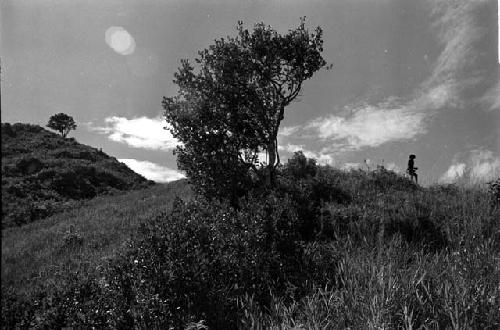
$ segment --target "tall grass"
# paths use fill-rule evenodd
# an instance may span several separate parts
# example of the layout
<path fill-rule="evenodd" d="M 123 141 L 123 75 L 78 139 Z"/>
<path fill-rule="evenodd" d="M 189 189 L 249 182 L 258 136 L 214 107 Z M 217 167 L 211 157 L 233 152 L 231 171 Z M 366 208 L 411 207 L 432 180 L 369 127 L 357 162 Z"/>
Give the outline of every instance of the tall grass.
<path fill-rule="evenodd" d="M 252 296 L 246 296 L 241 299 L 240 306 L 244 310 L 242 322 L 247 328 L 258 329 L 494 329 L 500 328 L 500 209 L 495 197 L 480 185 L 435 185 L 428 188 L 416 188 L 399 192 L 396 185 L 387 186 L 387 193 L 377 193 L 376 185 L 372 185 L 380 174 L 359 171 L 350 173 L 347 188 L 354 196 L 360 196 L 359 203 L 347 205 L 325 205 L 331 217 L 327 220 L 333 227 L 334 241 L 323 241 L 320 249 L 317 242 L 307 243 L 308 249 L 334 251 L 337 259 L 329 257 L 335 264 L 335 270 L 331 276 L 301 299 L 289 301 L 284 296 L 275 296 L 269 306 L 263 307 L 255 302 Z M 361 176 L 365 178 L 363 186 L 359 186 Z"/>

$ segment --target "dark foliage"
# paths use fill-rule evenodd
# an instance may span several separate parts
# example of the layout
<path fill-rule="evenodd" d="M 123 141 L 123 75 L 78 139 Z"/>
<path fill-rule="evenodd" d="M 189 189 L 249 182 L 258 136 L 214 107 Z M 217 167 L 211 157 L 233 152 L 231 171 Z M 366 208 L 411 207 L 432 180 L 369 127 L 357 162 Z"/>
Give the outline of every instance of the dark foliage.
<path fill-rule="evenodd" d="M 249 198 L 242 202 L 240 210 L 236 211 L 229 206 L 217 203 L 197 202 L 187 204 L 177 203 L 172 214 L 161 217 L 143 228 L 140 239 L 133 244 L 115 271 L 111 285 L 123 297 L 120 301 L 140 301 L 131 305 L 117 306 L 116 310 L 130 311 L 118 318 L 133 320 L 134 325 L 165 328 L 172 327 L 179 328 L 191 321 L 207 320 L 208 325 L 214 328 L 227 329 L 236 327 L 238 318 L 237 300 L 244 294 L 253 294 L 260 303 L 269 304 L 272 292 L 284 292 L 290 282 L 299 287 L 304 276 L 304 267 L 300 265 L 301 251 L 294 228 L 297 219 L 289 200 L 271 196 L 262 199 Z"/>
<path fill-rule="evenodd" d="M 230 199 L 233 203 L 251 189 L 253 176 L 266 177 L 264 181 L 268 186 L 276 184 L 275 169 L 279 163 L 277 136 L 280 124 L 284 117 L 285 108 L 298 96 L 304 82 L 326 64 L 321 54 L 323 50 L 322 30 L 318 27 L 313 34 L 308 32 L 303 19 L 299 26 L 283 35 L 262 23 L 255 25 L 253 31 L 249 31 L 239 22 L 237 36 L 218 39 L 214 44 L 199 52 L 196 61 L 199 71 L 186 60 L 182 60 L 174 81 L 179 87 L 178 96 L 163 98 L 165 116 L 173 135 L 183 143 L 175 151 L 179 168 L 185 172 L 196 191 L 208 198 Z M 267 171 L 258 170 L 258 153 L 264 150 L 268 153 Z"/>
<path fill-rule="evenodd" d="M 49 128 L 55 130 L 59 132 L 63 138 L 66 138 L 67 134 L 72 130 L 76 130 L 77 126 L 73 118 L 70 116 L 64 113 L 59 113 L 50 117 L 47 126 Z"/>
<path fill-rule="evenodd" d="M 351 196 L 345 191 L 338 186 L 336 180 L 330 176 L 319 176 L 303 178 L 299 177 L 285 175 L 279 177 L 279 190 L 288 195 L 292 199 L 300 221 L 300 229 L 301 239 L 308 240 L 316 239 L 325 234 L 324 217 L 327 213 L 325 206 L 330 203 L 348 205 L 351 201 Z"/>
<path fill-rule="evenodd" d="M 292 158 L 288 159 L 287 163 L 284 169 L 284 173 L 294 178 L 301 179 L 305 179 L 310 178 L 315 176 L 318 170 L 318 167 L 315 159 L 310 158 L 306 158 L 302 151 L 298 151 L 294 153 Z"/>

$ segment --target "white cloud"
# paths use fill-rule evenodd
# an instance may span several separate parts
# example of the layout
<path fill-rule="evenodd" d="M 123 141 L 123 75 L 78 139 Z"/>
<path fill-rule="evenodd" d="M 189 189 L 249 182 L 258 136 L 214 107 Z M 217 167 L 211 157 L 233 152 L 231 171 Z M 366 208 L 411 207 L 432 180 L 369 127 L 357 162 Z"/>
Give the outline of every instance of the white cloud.
<path fill-rule="evenodd" d="M 325 153 L 324 151 L 316 152 L 307 150 L 303 150 L 304 155 L 308 158 L 313 158 L 318 162 L 316 163 L 321 164 L 332 165 L 334 159 L 332 155 L 332 154 Z"/>
<path fill-rule="evenodd" d="M 296 133 L 297 133 L 300 128 L 300 126 L 290 126 L 288 127 L 284 127 L 279 130 L 278 135 L 280 136 L 287 137 L 292 135 Z"/>
<path fill-rule="evenodd" d="M 500 155 L 496 154 L 489 150 L 481 149 L 471 151 L 468 157 L 465 161 L 455 161 L 441 177 L 439 181 L 443 183 L 452 183 L 457 182 L 476 183 L 487 182 L 499 177 L 500 177 Z"/>
<path fill-rule="evenodd" d="M 480 79 L 474 67 L 478 59 L 478 52 L 474 45 L 484 34 L 476 20 L 475 13 L 478 7 L 487 3 L 489 0 L 460 0 L 456 1 L 440 0 L 428 0 L 431 12 L 435 19 L 433 26 L 437 29 L 437 37 L 443 49 L 434 64 L 432 74 L 420 85 L 421 96 L 419 101 L 424 103 L 429 102 L 432 110 L 438 110 L 447 106 L 460 106 L 462 102 L 460 95 L 463 90 L 477 83 Z"/>
<path fill-rule="evenodd" d="M 176 170 L 147 161 L 142 161 L 134 159 L 119 159 L 119 161 L 124 163 L 130 168 L 134 171 L 142 175 L 146 178 L 158 182 L 167 182 L 177 180 L 185 177 L 186 176 Z"/>
<path fill-rule="evenodd" d="M 320 138 L 333 140 L 339 142 L 348 148 L 356 150 L 366 146 L 375 147 L 390 141 L 412 139 L 417 135 L 425 132 L 423 125 L 423 113 L 413 112 L 403 108 L 384 108 L 390 104 L 381 104 L 376 106 L 366 105 L 353 110 L 351 115 L 342 117 L 333 115 L 323 118 L 317 119 L 310 123 L 307 127 L 316 129 Z"/>
<path fill-rule="evenodd" d="M 457 1 L 439 0 L 428 1 L 431 11 L 435 18 L 434 25 L 438 30 L 437 36 L 439 41 L 443 46 L 443 49 L 434 65 L 433 73 L 426 83 L 429 85 L 437 85 L 455 78 L 466 70 L 468 66 L 474 62 L 476 53 L 473 44 L 481 35 L 480 29 L 475 21 L 474 13 L 479 6 L 485 4 L 490 0 L 461 0 Z"/>
<path fill-rule="evenodd" d="M 141 117 L 130 119 L 123 117 L 112 116 L 105 119 L 105 126 L 92 128 L 92 129 L 108 135 L 108 139 L 117 142 L 125 143 L 133 147 L 154 150 L 170 150 L 175 148 L 179 143 L 168 130 L 164 129 L 166 122 L 162 117 L 151 118 L 145 117 Z"/>
<path fill-rule="evenodd" d="M 472 178 L 476 181 L 488 181 L 498 177 L 500 177 L 500 155 L 495 155 L 492 151 L 488 150 L 476 150 L 472 152 L 471 159 L 471 165 L 470 174 Z"/>
<path fill-rule="evenodd" d="M 402 168 L 396 164 L 392 162 L 385 164 L 385 168 L 390 171 L 392 171 L 399 174 L 403 174 L 404 172 Z"/>
<path fill-rule="evenodd" d="M 466 164 L 464 163 L 455 163 L 457 164 L 452 164 L 447 170 L 441 177 L 438 182 L 445 183 L 452 183 L 457 181 L 463 177 L 466 171 Z"/>
<path fill-rule="evenodd" d="M 293 153 L 297 151 L 303 151 L 304 147 L 303 145 L 287 144 L 285 145 L 280 145 L 278 146 L 278 150 L 282 150 L 291 153 Z"/>
<path fill-rule="evenodd" d="M 360 149 L 364 147 L 376 147 L 388 142 L 412 139 L 426 132 L 426 125 L 428 118 L 443 109 L 453 108 L 462 106 L 465 101 L 461 99 L 461 94 L 466 88 L 475 84 L 480 80 L 474 66 L 478 59 L 474 44 L 482 37 L 483 33 L 475 19 L 475 12 L 478 7 L 488 2 L 488 0 L 459 0 L 455 1 L 439 0 L 428 1 L 430 11 L 434 18 L 433 26 L 442 49 L 433 66 L 431 75 L 418 86 L 411 97 L 405 100 L 400 100 L 390 97 L 385 101 L 377 104 L 347 105 L 344 112 L 349 115 L 339 115 L 335 114 L 315 119 L 301 128 L 303 130 L 313 130 L 313 134 L 323 139 L 332 141 L 338 152 Z M 500 104 L 497 92 L 493 104 Z M 293 134 L 298 131 L 294 127 Z"/>
<path fill-rule="evenodd" d="M 500 78 L 499 80 L 496 84 L 488 90 L 487 91 L 482 98 L 482 101 L 486 103 L 488 107 L 488 110 L 495 111 L 500 111 Z"/>

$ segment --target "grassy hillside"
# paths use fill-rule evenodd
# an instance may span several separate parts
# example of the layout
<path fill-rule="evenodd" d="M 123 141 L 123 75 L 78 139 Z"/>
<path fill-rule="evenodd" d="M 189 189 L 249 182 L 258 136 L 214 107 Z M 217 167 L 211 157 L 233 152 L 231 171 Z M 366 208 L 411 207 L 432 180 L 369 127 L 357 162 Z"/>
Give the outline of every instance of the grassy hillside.
<path fill-rule="evenodd" d="M 64 138 L 37 125 L 1 123 L 2 163 L 2 228 L 16 226 L 32 222 L 73 206 L 75 201 L 92 198 L 121 191 L 147 187 L 153 183 L 131 170 L 124 164 L 96 149 L 79 143 L 71 138 Z"/>
<path fill-rule="evenodd" d="M 2 316 L 5 327 L 30 326 L 37 328 L 82 327 L 88 328 L 227 329 L 400 329 L 498 329 L 500 324 L 500 206 L 495 195 L 485 189 L 448 186 L 420 187 L 388 170 L 343 172 L 329 167 L 303 168 L 288 165 L 280 171 L 278 188 L 253 190 L 235 209 L 227 204 L 195 198 L 166 207 L 173 195 L 190 196 L 189 188 L 181 181 L 172 186 L 161 186 L 120 196 L 94 199 L 79 209 L 26 226 L 5 231 L 2 258 Z M 127 241 L 129 232 L 135 235 Z"/>
<path fill-rule="evenodd" d="M 8 288 L 17 292 L 32 293 L 37 286 L 57 283 L 64 274 L 75 272 L 89 272 L 115 254 L 130 237 L 135 234 L 140 224 L 170 209 L 176 196 L 187 200 L 191 198 L 192 194 L 185 180 L 181 180 L 167 184 L 158 184 L 146 189 L 133 191 L 115 196 L 104 196 L 81 202 L 75 207 L 47 218 L 19 227 L 5 229 L 2 233 L 2 265 L 1 270 L 2 288 Z"/>

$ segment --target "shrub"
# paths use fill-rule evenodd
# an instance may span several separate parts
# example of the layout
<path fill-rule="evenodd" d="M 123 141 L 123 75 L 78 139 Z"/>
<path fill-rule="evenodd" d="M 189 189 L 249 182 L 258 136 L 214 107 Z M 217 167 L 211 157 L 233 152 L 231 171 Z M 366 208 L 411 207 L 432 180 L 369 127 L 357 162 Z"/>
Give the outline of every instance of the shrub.
<path fill-rule="evenodd" d="M 338 181 L 333 173 L 323 172 L 317 171 L 313 177 L 309 175 L 303 176 L 304 173 L 300 171 L 290 170 L 287 165 L 279 177 L 278 184 L 278 190 L 283 194 L 289 195 L 297 212 L 299 219 L 301 239 L 308 240 L 316 238 L 322 231 L 324 224 L 322 220 L 325 214 L 325 207 L 328 203 L 341 204 L 349 204 L 352 200 L 351 196 L 338 186 Z"/>
<path fill-rule="evenodd" d="M 302 151 L 294 152 L 293 158 L 288 159 L 287 163 L 285 167 L 285 173 L 295 178 L 300 179 L 304 179 L 314 177 L 318 171 L 318 167 L 315 159 L 308 158 L 304 155 Z"/>
<path fill-rule="evenodd" d="M 151 327 L 179 327 L 188 323 L 206 319 L 210 328 L 233 328 L 237 326 L 238 312 L 236 301 L 244 294 L 252 294 L 258 302 L 264 306 L 268 305 L 272 293 L 284 294 L 291 285 L 295 293 L 304 292 L 306 273 L 302 259 L 302 248 L 297 242 L 298 236 L 296 232 L 297 219 L 292 203 L 289 199 L 271 194 L 265 198 L 249 198 L 242 201 L 240 210 L 235 210 L 224 204 L 197 201 L 184 205 L 178 201 L 171 214 L 162 216 L 141 229 L 141 238 L 132 243 L 127 253 L 122 256 L 108 279 L 112 288 L 117 291 L 119 297 L 116 310 L 123 313 L 116 318 Z"/>
<path fill-rule="evenodd" d="M 24 174 L 33 174 L 40 171 L 43 167 L 43 163 L 39 160 L 37 158 L 31 157 L 21 159 L 18 163 L 17 161 L 16 167 L 18 171 Z"/>
<path fill-rule="evenodd" d="M 51 188 L 55 191 L 62 196 L 73 199 L 92 198 L 96 196 L 97 192 L 95 188 L 89 181 L 87 177 L 80 172 L 73 170 L 62 172 L 58 172 L 51 182 Z"/>

